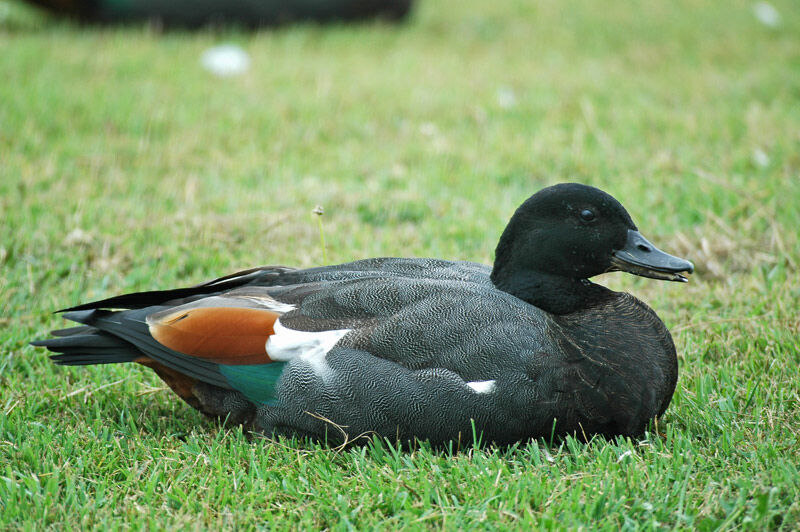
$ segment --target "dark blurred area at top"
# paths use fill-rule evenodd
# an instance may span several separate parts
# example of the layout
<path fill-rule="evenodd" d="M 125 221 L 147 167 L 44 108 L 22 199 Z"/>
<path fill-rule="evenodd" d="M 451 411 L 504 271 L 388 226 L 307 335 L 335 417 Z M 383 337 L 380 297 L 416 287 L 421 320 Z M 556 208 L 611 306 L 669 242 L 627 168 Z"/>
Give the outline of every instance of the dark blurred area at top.
<path fill-rule="evenodd" d="M 183 28 L 197 28 L 209 25 L 231 24 L 251 28 L 275 26 L 296 22 L 327 22 L 350 21 L 379 18 L 391 21 L 401 21 L 407 16 L 414 0 L 26 0 L 30 3 L 45 9 L 55 14 L 72 18 L 84 23 L 119 24 L 149 21 L 168 27 Z"/>

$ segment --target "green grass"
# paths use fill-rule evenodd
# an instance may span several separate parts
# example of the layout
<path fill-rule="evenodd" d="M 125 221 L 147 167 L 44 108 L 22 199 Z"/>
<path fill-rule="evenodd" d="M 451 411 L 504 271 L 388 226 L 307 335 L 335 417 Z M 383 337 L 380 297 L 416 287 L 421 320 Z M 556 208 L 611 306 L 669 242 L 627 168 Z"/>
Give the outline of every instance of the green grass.
<path fill-rule="evenodd" d="M 750 2 L 531 2 L 527 0 L 427 0 L 407 24 L 286 28 L 249 34 L 233 30 L 161 34 L 145 27 L 92 29 L 48 19 L 13 2 L 0 5 L 0 528 L 332 528 L 526 528 L 755 530 L 800 528 L 800 341 L 800 239 L 800 18 L 794 2 L 776 1 L 783 23 L 773 30 L 755 21 Z M 341 451 L 299 441 L 251 441 L 239 431 L 220 428 L 175 399 L 153 374 L 140 367 L 57 368 L 27 342 L 62 324 L 54 309 L 126 291 L 186 285 L 256 264 L 319 265 L 324 260 L 313 208 L 321 204 L 329 262 L 384 255 L 429 256 L 490 262 L 499 233 L 519 202 L 543 186 L 570 179 L 598 186 L 622 200 L 645 235 L 662 248 L 694 259 L 698 270 L 688 286 L 612 274 L 600 281 L 646 300 L 673 330 L 682 369 L 675 396 L 657 435 L 634 440 L 522 444 L 511 449 L 403 450 L 381 444 Z M 252 70 L 237 79 L 214 79 L 198 65 L 202 51 L 220 42 L 238 42 L 252 57 Z"/>

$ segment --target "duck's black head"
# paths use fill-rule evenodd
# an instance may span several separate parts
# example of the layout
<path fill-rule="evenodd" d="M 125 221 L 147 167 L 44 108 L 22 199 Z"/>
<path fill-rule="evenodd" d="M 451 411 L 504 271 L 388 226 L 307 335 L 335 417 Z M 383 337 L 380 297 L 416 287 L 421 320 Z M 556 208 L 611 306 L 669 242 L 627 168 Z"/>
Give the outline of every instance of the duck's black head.
<path fill-rule="evenodd" d="M 511 219 L 497 246 L 492 280 L 497 287 L 554 314 L 564 314 L 590 306 L 596 301 L 608 297 L 609 291 L 587 281 L 591 276 L 610 271 L 621 270 L 640 275 L 664 280 L 687 281 L 681 273 L 694 271 L 691 262 L 661 252 L 641 235 L 624 207 L 610 195 L 596 188 L 581 184 L 567 183 L 548 187 L 534 194 L 519 207 Z"/>

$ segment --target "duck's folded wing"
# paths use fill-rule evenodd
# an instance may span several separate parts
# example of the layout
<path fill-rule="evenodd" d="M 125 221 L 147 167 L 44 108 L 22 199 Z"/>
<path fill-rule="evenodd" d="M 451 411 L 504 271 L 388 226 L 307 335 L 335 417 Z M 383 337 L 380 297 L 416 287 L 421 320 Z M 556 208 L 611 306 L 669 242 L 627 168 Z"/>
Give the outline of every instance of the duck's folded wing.
<path fill-rule="evenodd" d="M 480 319 L 463 315 L 458 302 L 448 300 L 454 280 L 426 280 L 380 270 L 384 261 L 376 260 L 337 267 L 298 271 L 277 267 L 251 269 L 190 288 L 123 295 L 68 309 L 64 317 L 88 326 L 70 329 L 67 336 L 36 342 L 56 352 L 55 361 L 66 365 L 135 361 L 157 368 L 161 366 L 182 376 L 224 388 L 239 390 L 256 402 L 270 402 L 284 364 L 302 356 L 305 361 L 322 365 L 329 352 L 349 335 L 341 345 L 362 349 L 371 355 L 409 367 L 444 367 L 459 372 L 459 363 L 439 364 L 436 356 L 441 351 L 454 351 L 444 337 L 459 338 L 464 331 L 453 331 L 453 327 L 480 329 Z M 451 321 L 441 315 L 456 309 L 460 314 Z M 471 360 L 466 352 L 459 359 Z M 491 377 L 479 375 L 473 381 Z M 439 301 L 439 309 L 429 301 Z M 120 312 L 108 309 L 129 308 Z"/>

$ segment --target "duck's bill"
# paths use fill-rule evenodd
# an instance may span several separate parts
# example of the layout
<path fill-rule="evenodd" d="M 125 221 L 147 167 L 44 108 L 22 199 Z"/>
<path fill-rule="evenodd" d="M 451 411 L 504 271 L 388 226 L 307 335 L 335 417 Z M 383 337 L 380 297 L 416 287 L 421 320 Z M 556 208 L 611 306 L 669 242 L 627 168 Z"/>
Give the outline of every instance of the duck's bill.
<path fill-rule="evenodd" d="M 687 276 L 694 272 L 694 267 L 692 263 L 684 259 L 670 255 L 658 249 L 637 231 L 628 229 L 628 236 L 625 246 L 621 249 L 613 252 L 611 260 L 612 267 L 609 271 L 623 271 L 645 277 L 663 280 L 682 282 L 687 282 Z"/>

